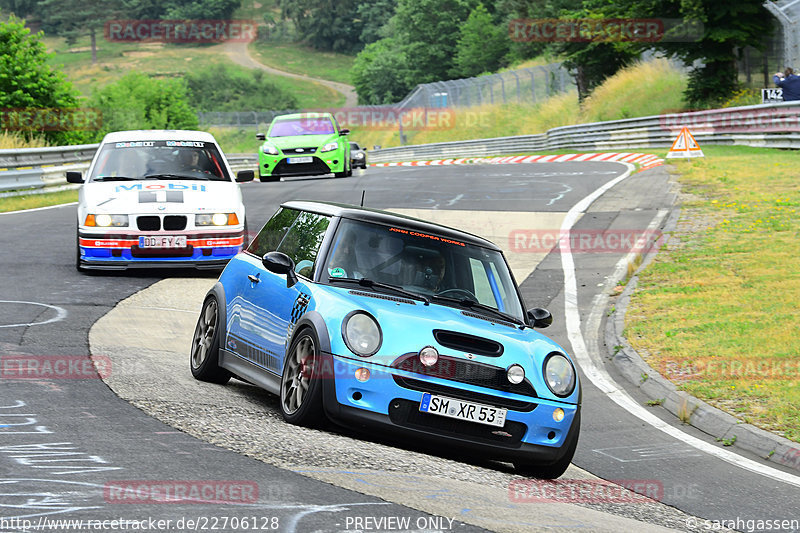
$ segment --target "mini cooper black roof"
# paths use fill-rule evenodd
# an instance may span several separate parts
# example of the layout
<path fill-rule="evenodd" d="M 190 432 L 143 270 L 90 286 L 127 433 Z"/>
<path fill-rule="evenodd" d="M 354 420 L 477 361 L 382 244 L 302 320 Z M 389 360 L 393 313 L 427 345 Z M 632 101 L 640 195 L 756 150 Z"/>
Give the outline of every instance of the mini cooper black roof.
<path fill-rule="evenodd" d="M 456 229 L 436 224 L 415 218 L 403 215 L 380 210 L 360 207 L 353 205 L 329 202 L 307 201 L 291 201 L 282 203 L 282 207 L 311 212 L 328 216 L 332 216 L 367 222 L 398 226 L 404 228 L 439 236 L 502 252 L 500 248 L 490 241 L 478 236 Z"/>

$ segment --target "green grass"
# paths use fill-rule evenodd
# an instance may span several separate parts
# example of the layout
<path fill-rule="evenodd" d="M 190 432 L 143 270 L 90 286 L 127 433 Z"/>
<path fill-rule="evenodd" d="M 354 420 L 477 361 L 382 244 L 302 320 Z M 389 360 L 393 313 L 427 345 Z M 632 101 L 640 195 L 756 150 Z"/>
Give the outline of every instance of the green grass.
<path fill-rule="evenodd" d="M 141 43 L 133 44 L 108 42 L 102 39 L 98 40 L 98 62 L 92 65 L 88 38 L 79 39 L 70 47 L 62 38 L 49 37 L 44 40 L 49 50 L 55 54 L 49 61 L 51 65 L 62 65 L 66 76 L 83 95 L 89 98 L 93 90 L 115 81 L 132 69 L 156 76 L 170 76 L 179 77 L 189 71 L 207 68 L 213 64 L 224 63 L 234 70 L 249 70 L 231 63 L 220 49 L 220 45 L 184 45 L 157 43 Z M 344 98 L 340 93 L 319 84 L 280 76 L 269 76 L 269 81 L 295 95 L 301 108 L 326 107 L 336 107 L 344 104 Z"/>
<path fill-rule="evenodd" d="M 447 127 L 432 127 L 424 129 L 405 131 L 406 144 L 416 144 L 542 133 L 554 127 L 642 116 L 656 115 L 686 109 L 681 95 L 686 86 L 686 77 L 663 59 L 647 63 L 637 64 L 621 71 L 598 87 L 580 108 L 575 92 L 564 93 L 534 104 L 501 104 L 449 109 L 454 114 Z M 376 145 L 388 147 L 401 145 L 399 133 L 396 127 L 380 129 L 359 127 L 351 127 L 354 139 L 369 147 Z"/>
<path fill-rule="evenodd" d="M 684 390 L 760 427 L 783 434 L 794 441 L 800 441 L 800 337 L 796 334 L 800 318 L 800 270 L 797 266 L 800 253 L 800 192 L 796 186 L 800 176 L 795 152 L 746 147 L 702 146 L 706 158 L 676 162 L 683 190 L 695 196 L 683 204 L 682 223 L 695 225 L 675 235 L 641 276 L 626 317 L 626 335 L 633 346 L 648 355 L 648 362 Z"/>
<path fill-rule="evenodd" d="M 280 43 L 257 41 L 249 45 L 250 52 L 254 58 L 263 64 L 283 71 L 350 84 L 350 71 L 356 57 L 337 53 L 323 52 L 296 43 Z"/>
<path fill-rule="evenodd" d="M 62 204 L 66 203 L 77 202 L 78 198 L 78 189 L 61 191 L 51 193 L 33 194 L 22 196 L 6 197 L 0 198 L 0 212 L 7 212 Z"/>

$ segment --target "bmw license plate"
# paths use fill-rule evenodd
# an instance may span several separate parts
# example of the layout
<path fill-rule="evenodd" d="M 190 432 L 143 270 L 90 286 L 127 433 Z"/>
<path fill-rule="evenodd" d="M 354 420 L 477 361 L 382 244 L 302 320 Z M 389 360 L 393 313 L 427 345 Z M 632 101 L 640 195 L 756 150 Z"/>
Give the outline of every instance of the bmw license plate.
<path fill-rule="evenodd" d="M 139 248 L 183 248 L 187 247 L 187 236 L 162 236 L 139 236 Z"/>
<path fill-rule="evenodd" d="M 486 405 L 433 395 L 429 393 L 424 393 L 419 409 L 420 411 L 441 416 L 483 424 L 499 427 L 504 427 L 507 410 Z"/>
<path fill-rule="evenodd" d="M 313 157 L 309 156 L 304 156 L 302 157 L 291 157 L 287 158 L 287 163 L 289 164 L 310 163 L 313 161 Z"/>

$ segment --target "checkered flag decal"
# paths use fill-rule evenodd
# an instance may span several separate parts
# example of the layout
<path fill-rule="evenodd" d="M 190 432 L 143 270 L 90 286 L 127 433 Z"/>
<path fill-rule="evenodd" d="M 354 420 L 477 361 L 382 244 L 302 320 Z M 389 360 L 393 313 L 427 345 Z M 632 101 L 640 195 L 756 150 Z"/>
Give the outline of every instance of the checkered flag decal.
<path fill-rule="evenodd" d="M 298 295 L 293 305 L 291 313 L 291 323 L 294 325 L 305 312 L 308 306 L 310 299 L 310 295 L 301 292 Z"/>

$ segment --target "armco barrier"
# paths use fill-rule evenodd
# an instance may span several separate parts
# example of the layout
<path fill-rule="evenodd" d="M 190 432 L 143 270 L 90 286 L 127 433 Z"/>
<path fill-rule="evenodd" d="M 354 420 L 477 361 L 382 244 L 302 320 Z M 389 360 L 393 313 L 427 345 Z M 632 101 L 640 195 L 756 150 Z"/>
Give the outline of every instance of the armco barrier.
<path fill-rule="evenodd" d="M 687 126 L 699 144 L 721 144 L 800 149 L 800 101 L 694 112 L 668 113 L 663 115 L 554 128 L 542 134 L 428 144 L 374 150 L 370 152 L 370 163 L 466 157 L 481 157 L 555 150 L 604 151 L 669 147 L 683 126 Z"/>
<path fill-rule="evenodd" d="M 618 151 L 627 149 L 668 148 L 683 126 L 687 126 L 699 144 L 721 144 L 794 149 L 800 148 L 800 101 L 693 112 L 667 113 L 657 116 L 558 127 L 541 134 L 428 144 L 373 150 L 369 156 L 371 163 L 471 157 L 482 157 L 556 150 L 601 151 Z M 49 148 L 0 150 L 0 190 L 41 186 L 64 183 L 63 170 L 76 164 L 88 164 L 98 144 Z M 227 157 L 233 169 L 254 168 L 257 164 L 256 154 L 240 154 Z M 33 169 L 42 169 L 41 185 L 28 171 Z"/>

